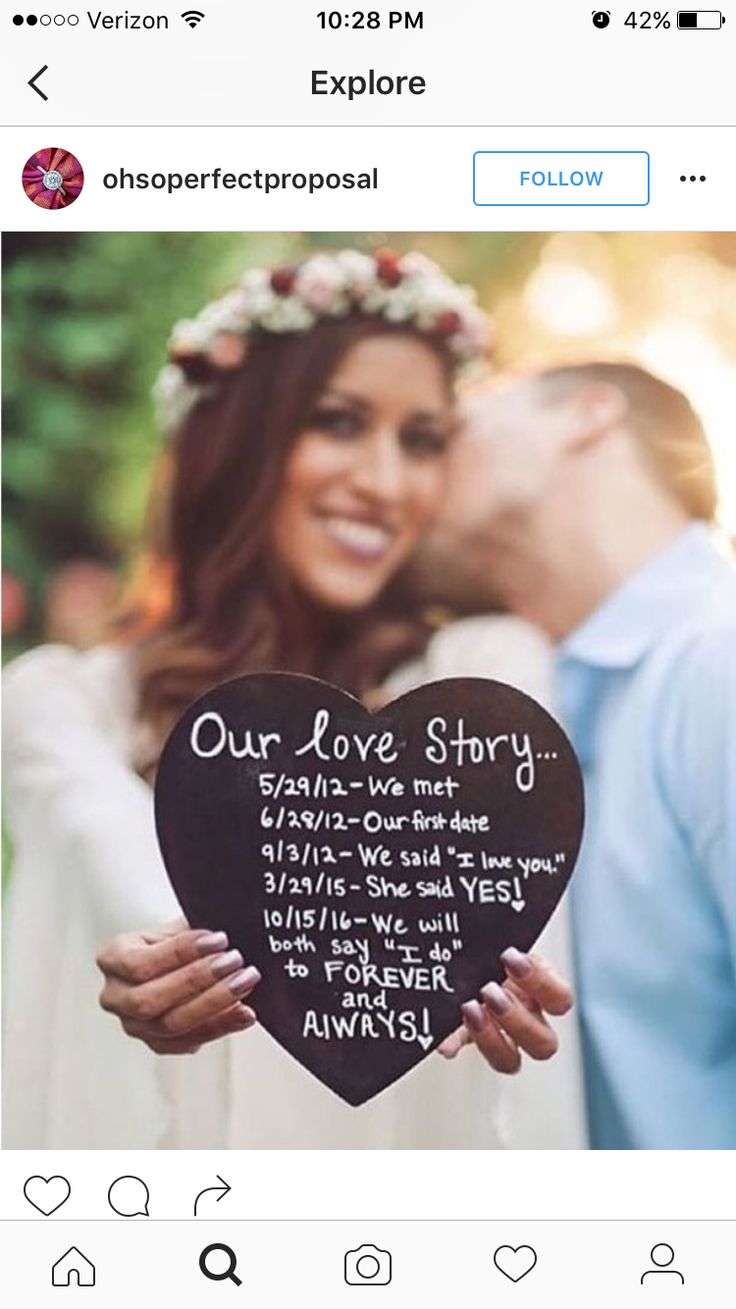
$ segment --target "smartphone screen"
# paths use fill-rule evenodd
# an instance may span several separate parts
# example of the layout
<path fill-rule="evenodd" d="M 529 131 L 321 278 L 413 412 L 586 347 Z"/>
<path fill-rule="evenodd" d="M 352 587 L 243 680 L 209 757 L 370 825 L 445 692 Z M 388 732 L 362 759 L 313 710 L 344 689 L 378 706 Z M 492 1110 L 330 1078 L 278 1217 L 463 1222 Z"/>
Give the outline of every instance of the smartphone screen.
<path fill-rule="evenodd" d="M 5 1298 L 55 1306 L 60 1292 L 113 1307 L 133 1299 L 345 1306 L 367 1285 L 394 1304 L 624 1303 L 653 1296 L 697 1306 L 730 1288 L 736 1130 L 736 204 L 732 91 L 736 12 L 521 3 L 325 9 L 301 0 L 150 10 L 31 11 L 11 3 L 3 14 L 0 137 L 2 221 L 3 791 L 0 1281 Z"/>

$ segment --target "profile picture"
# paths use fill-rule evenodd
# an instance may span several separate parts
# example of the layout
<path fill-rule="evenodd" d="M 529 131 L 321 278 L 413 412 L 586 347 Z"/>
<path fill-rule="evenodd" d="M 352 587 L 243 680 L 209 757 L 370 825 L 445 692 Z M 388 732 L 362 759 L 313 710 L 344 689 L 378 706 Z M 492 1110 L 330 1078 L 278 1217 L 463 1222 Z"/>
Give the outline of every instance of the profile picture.
<path fill-rule="evenodd" d="M 25 193 L 34 204 L 44 209 L 53 210 L 69 207 L 78 197 L 84 186 L 84 174 L 80 161 L 67 150 L 57 147 L 49 147 L 38 151 L 28 159 L 23 168 L 22 182 Z"/>

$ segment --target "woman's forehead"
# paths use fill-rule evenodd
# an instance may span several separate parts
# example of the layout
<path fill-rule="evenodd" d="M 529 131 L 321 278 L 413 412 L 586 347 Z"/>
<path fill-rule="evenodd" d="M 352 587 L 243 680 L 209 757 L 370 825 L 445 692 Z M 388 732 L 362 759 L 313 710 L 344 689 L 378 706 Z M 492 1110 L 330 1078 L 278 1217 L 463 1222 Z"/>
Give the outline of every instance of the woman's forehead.
<path fill-rule="evenodd" d="M 385 390 L 389 387 L 408 396 L 427 395 L 430 387 L 446 402 L 448 389 L 446 371 L 435 349 L 419 337 L 408 334 L 378 334 L 364 338 L 351 345 L 337 363 L 326 383 L 325 390 L 349 394 L 360 394 L 367 389 Z"/>

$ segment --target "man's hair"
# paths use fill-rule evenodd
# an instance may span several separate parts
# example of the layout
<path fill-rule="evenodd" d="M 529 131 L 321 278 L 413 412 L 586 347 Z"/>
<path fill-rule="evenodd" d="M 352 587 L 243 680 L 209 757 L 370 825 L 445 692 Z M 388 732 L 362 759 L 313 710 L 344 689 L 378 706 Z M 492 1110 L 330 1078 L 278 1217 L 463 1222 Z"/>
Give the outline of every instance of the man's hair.
<path fill-rule="evenodd" d="M 718 494 L 712 454 L 702 423 L 684 393 L 634 364 L 608 362 L 592 362 L 547 370 L 539 374 L 539 382 L 548 400 L 563 400 L 589 384 L 603 384 L 618 388 L 628 402 L 630 428 L 650 469 L 658 481 L 694 519 L 712 520 L 715 516 Z"/>

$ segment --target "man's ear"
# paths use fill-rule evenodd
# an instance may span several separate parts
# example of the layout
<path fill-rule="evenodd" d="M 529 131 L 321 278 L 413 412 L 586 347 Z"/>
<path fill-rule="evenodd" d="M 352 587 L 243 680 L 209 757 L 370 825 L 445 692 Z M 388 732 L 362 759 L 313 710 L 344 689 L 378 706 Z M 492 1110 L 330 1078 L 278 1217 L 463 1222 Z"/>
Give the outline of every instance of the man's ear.
<path fill-rule="evenodd" d="M 566 438 L 567 448 L 581 450 L 596 443 L 624 422 L 629 408 L 627 399 L 621 389 L 606 383 L 591 383 L 581 387 L 570 399 L 566 407 L 569 422 Z"/>

